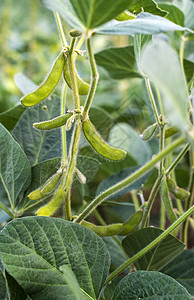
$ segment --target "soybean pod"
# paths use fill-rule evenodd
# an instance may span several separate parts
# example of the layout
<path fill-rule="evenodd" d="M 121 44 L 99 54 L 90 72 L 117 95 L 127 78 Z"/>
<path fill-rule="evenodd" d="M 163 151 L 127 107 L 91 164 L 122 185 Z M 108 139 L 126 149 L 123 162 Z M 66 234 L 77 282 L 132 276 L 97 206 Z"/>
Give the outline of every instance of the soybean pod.
<path fill-rule="evenodd" d="M 87 95 L 89 91 L 89 84 L 82 80 L 78 73 L 76 69 L 75 70 L 76 76 L 78 87 L 78 91 L 80 95 Z M 72 89 L 71 79 L 70 74 L 69 65 L 68 67 L 68 62 L 66 62 L 64 66 L 63 75 L 66 82 L 69 88 Z"/>
<path fill-rule="evenodd" d="M 53 66 L 51 70 L 47 76 L 44 82 L 42 83 L 38 89 L 28 94 L 21 98 L 21 100 L 20 100 L 23 105 L 28 107 L 33 106 L 37 104 L 42 101 L 50 95 L 58 83 L 60 78 L 61 77 L 65 62 L 65 57 L 63 52 L 61 52 L 54 62 Z"/>
<path fill-rule="evenodd" d="M 29 194 L 28 196 L 30 200 L 38 200 L 44 197 L 49 194 L 56 188 L 60 181 L 62 173 L 62 169 L 60 169 L 52 176 L 40 187 Z"/>
<path fill-rule="evenodd" d="M 133 231 L 139 224 L 141 222 L 143 215 L 143 209 L 140 208 L 140 209 L 133 214 L 123 225 L 121 231 L 120 230 L 119 235 L 126 235 Z"/>
<path fill-rule="evenodd" d="M 161 198 L 164 204 L 166 213 L 168 217 L 168 218 L 172 223 L 176 221 L 177 219 L 177 217 L 173 209 L 173 208 L 170 197 L 169 196 L 168 188 L 165 175 L 164 174 L 161 182 L 161 186 L 160 190 Z"/>
<path fill-rule="evenodd" d="M 59 116 L 50 120 L 45 121 L 41 122 L 33 123 L 33 127 L 40 130 L 49 130 L 57 128 L 62 126 L 66 124 L 67 120 L 71 117 L 73 113 L 67 113 L 67 114 Z"/>
<path fill-rule="evenodd" d="M 178 187 L 173 179 L 169 177 L 167 177 L 167 183 L 169 190 L 174 196 L 180 200 L 184 200 L 188 198 L 190 194 L 190 192 L 182 188 Z"/>
<path fill-rule="evenodd" d="M 38 216 L 50 216 L 54 214 L 54 213 L 58 208 L 62 202 L 65 198 L 66 196 L 66 192 L 65 192 L 62 184 L 61 184 L 56 192 L 49 203 L 39 209 L 38 210 L 36 213 Z"/>
<path fill-rule="evenodd" d="M 105 142 L 97 131 L 94 126 L 88 118 L 87 120 L 83 122 L 83 131 L 86 138 L 91 145 L 99 154 L 108 159 L 113 160 L 122 160 L 126 156 L 126 152 L 123 150 L 112 147 Z"/>

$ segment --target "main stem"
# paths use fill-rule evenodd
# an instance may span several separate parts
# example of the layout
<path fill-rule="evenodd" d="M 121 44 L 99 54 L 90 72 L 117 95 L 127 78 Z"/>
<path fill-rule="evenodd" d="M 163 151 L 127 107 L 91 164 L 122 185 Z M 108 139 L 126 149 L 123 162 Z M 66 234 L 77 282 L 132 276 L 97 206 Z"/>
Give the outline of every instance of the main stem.
<path fill-rule="evenodd" d="M 62 126 L 61 128 L 62 144 L 62 165 L 66 165 L 67 163 L 67 153 L 66 136 L 66 131 L 65 126 Z M 65 115 L 66 103 L 66 99 L 67 87 L 66 83 L 64 83 L 63 90 L 62 90 L 61 107 L 61 115 Z"/>
<path fill-rule="evenodd" d="M 144 255 L 148 252 L 154 247 L 161 241 L 165 238 L 173 231 L 184 221 L 194 212 L 194 206 L 193 206 L 187 211 L 178 219 L 166 230 L 153 241 L 136 254 L 119 267 L 113 272 L 109 275 L 105 283 L 105 285 L 108 283 L 118 275 L 126 268 Z"/>
<path fill-rule="evenodd" d="M 96 90 L 99 77 L 99 76 L 95 60 L 91 46 L 91 40 L 89 37 L 87 40 L 87 48 L 90 65 L 91 71 L 91 76 L 90 89 L 85 103 L 82 118 L 82 120 L 85 121 L 88 117 L 89 110 L 91 106 Z"/>
<path fill-rule="evenodd" d="M 106 199 L 110 196 L 130 185 L 133 182 L 142 176 L 150 170 L 157 163 L 164 157 L 179 146 L 185 142 L 185 137 L 181 137 L 178 139 L 173 143 L 167 147 L 150 161 L 128 177 L 115 185 L 111 187 L 102 193 L 91 202 L 83 211 L 83 212 L 73 221 L 78 223 L 80 222 L 84 219 L 98 206 Z"/>

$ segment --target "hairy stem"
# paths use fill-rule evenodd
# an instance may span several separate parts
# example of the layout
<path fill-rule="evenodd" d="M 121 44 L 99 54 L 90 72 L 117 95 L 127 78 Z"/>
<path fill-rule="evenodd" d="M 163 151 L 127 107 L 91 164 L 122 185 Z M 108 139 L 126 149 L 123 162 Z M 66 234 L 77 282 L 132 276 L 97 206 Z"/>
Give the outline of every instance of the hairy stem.
<path fill-rule="evenodd" d="M 67 152 L 66 135 L 66 131 L 65 126 L 63 126 L 61 127 L 62 143 L 62 165 L 65 165 L 67 162 Z M 67 86 L 65 82 L 64 84 L 62 93 L 61 106 L 61 115 L 64 115 L 65 113 L 66 102 L 66 98 Z"/>
<path fill-rule="evenodd" d="M 139 169 L 131 175 L 125 179 L 113 186 L 108 189 L 95 198 L 73 222 L 80 222 L 84 219 L 98 206 L 106 199 L 110 196 L 130 185 L 133 182 L 142 176 L 155 166 L 156 162 L 157 163 L 164 157 L 179 146 L 185 142 L 185 137 L 181 137 L 178 139 L 173 143 L 167 147 L 161 152 L 156 155 L 153 159 Z"/>
<path fill-rule="evenodd" d="M 187 211 L 179 218 L 167 229 L 154 240 L 140 251 L 132 257 L 119 267 L 113 272 L 109 275 L 105 283 L 105 285 L 113 279 L 118 275 L 127 267 L 133 263 L 144 255 L 148 252 L 154 247 L 161 241 L 165 238 L 172 232 L 184 221 L 194 212 L 194 206 L 193 206 Z"/>
<path fill-rule="evenodd" d="M 90 89 L 84 106 L 83 115 L 83 121 L 85 121 L 87 119 L 90 107 L 92 103 L 96 90 L 99 77 L 99 76 L 95 60 L 92 50 L 91 45 L 91 41 L 89 37 L 87 40 L 87 48 L 90 65 L 91 71 L 91 78 Z"/>
<path fill-rule="evenodd" d="M 68 47 L 68 44 L 65 37 L 64 31 L 63 29 L 61 20 L 59 14 L 56 12 L 55 11 L 55 16 L 57 24 L 59 31 L 59 32 L 61 39 L 62 46 L 65 48 Z"/>

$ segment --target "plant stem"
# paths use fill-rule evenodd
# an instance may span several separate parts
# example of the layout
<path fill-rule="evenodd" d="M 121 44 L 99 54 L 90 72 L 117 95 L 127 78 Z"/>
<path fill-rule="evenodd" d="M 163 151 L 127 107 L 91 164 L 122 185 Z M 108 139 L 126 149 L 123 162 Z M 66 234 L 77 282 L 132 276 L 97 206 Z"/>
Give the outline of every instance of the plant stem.
<path fill-rule="evenodd" d="M 165 137 L 165 126 L 160 125 L 160 151 L 161 153 L 164 149 Z M 163 171 L 164 165 L 164 158 L 162 158 L 160 162 L 159 175 L 161 176 Z"/>
<path fill-rule="evenodd" d="M 70 73 L 70 76 L 72 89 L 74 104 L 75 109 L 80 109 L 80 104 L 79 93 L 77 80 L 75 68 L 74 59 L 74 51 L 76 40 L 76 38 L 72 38 L 72 39 L 69 51 L 68 50 L 68 55 L 67 60 Z"/>
<path fill-rule="evenodd" d="M 63 126 L 61 127 L 62 143 L 62 162 L 61 160 L 62 165 L 65 165 L 67 162 L 67 152 L 66 135 L 66 131 L 65 126 Z M 61 115 L 64 115 L 66 111 L 65 112 L 66 102 L 66 98 L 67 86 L 65 82 L 63 88 L 62 92 L 61 107 Z"/>
<path fill-rule="evenodd" d="M 90 65 L 91 71 L 91 77 L 90 88 L 84 107 L 83 114 L 82 118 L 84 122 L 88 117 L 89 110 L 93 100 L 96 90 L 99 77 L 99 76 L 95 60 L 92 50 L 91 45 L 91 40 L 89 37 L 87 40 L 87 48 Z"/>
<path fill-rule="evenodd" d="M 70 148 L 69 152 L 67 168 L 66 175 L 63 186 L 67 194 L 64 205 L 65 216 L 67 220 L 71 220 L 71 211 L 70 192 L 71 186 L 73 178 L 74 171 L 76 166 L 77 155 L 78 151 L 80 138 L 81 134 L 81 127 L 82 129 L 80 117 L 79 115 L 74 126 L 74 131 L 72 136 Z"/>
<path fill-rule="evenodd" d="M 118 275 L 127 267 L 133 263 L 144 255 L 148 252 L 161 241 L 165 238 L 173 231 L 184 221 L 194 212 L 194 206 L 193 206 L 187 211 L 179 218 L 167 229 L 154 240 L 140 251 L 132 257 L 119 267 L 113 272 L 109 275 L 105 283 L 105 285 L 113 279 Z"/>
<path fill-rule="evenodd" d="M 160 125 L 160 121 L 158 112 L 156 104 L 152 90 L 150 82 L 149 77 L 143 73 L 142 74 L 143 78 L 144 77 L 148 93 L 152 106 L 156 120 L 156 121 L 158 125 L 159 127 Z"/>
<path fill-rule="evenodd" d="M 153 186 L 147 202 L 147 206 L 146 206 L 144 214 L 142 220 L 141 224 L 141 228 L 143 228 L 147 226 L 148 222 L 149 213 L 150 213 L 154 200 L 158 192 L 160 185 L 162 177 L 160 176 L 159 175 L 156 181 L 155 180 L 154 186 Z"/>
<path fill-rule="evenodd" d="M 98 206 L 106 199 L 111 195 L 115 194 L 118 191 L 123 189 L 142 176 L 155 166 L 156 162 L 157 163 L 164 157 L 179 146 L 185 142 L 185 137 L 181 137 L 178 139 L 173 143 L 167 147 L 161 152 L 156 155 L 153 159 L 139 169 L 131 175 L 125 179 L 103 192 L 92 201 L 84 210 L 74 221 L 79 223 L 80 222 L 86 217 Z"/>
<path fill-rule="evenodd" d="M 0 208 L 3 209 L 13 220 L 15 218 L 14 214 L 1 202 L 0 203 Z"/>
<path fill-rule="evenodd" d="M 186 153 L 188 150 L 190 146 L 190 144 L 186 144 L 182 151 L 180 153 L 174 161 L 169 167 L 166 171 L 166 176 L 169 176 L 170 174 L 175 168 Z"/>
<path fill-rule="evenodd" d="M 66 48 L 67 46 L 68 48 L 68 44 L 65 37 L 64 31 L 63 29 L 61 20 L 59 15 L 56 11 L 55 14 L 55 16 L 57 24 L 59 30 L 60 38 L 61 36 L 62 47 Z"/>

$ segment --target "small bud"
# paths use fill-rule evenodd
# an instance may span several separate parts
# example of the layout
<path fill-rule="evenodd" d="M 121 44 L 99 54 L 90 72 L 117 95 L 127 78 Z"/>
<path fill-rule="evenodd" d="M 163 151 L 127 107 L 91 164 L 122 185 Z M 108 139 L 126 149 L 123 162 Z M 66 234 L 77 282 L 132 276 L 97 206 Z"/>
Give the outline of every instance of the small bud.
<path fill-rule="evenodd" d="M 78 37 L 83 33 L 78 30 L 74 29 L 73 29 L 71 30 L 70 31 L 70 36 L 73 37 Z"/>
<path fill-rule="evenodd" d="M 153 137 L 154 134 L 157 128 L 157 123 L 155 123 L 151 125 L 146 128 L 143 133 L 142 139 L 144 140 L 148 140 L 152 137 Z"/>

